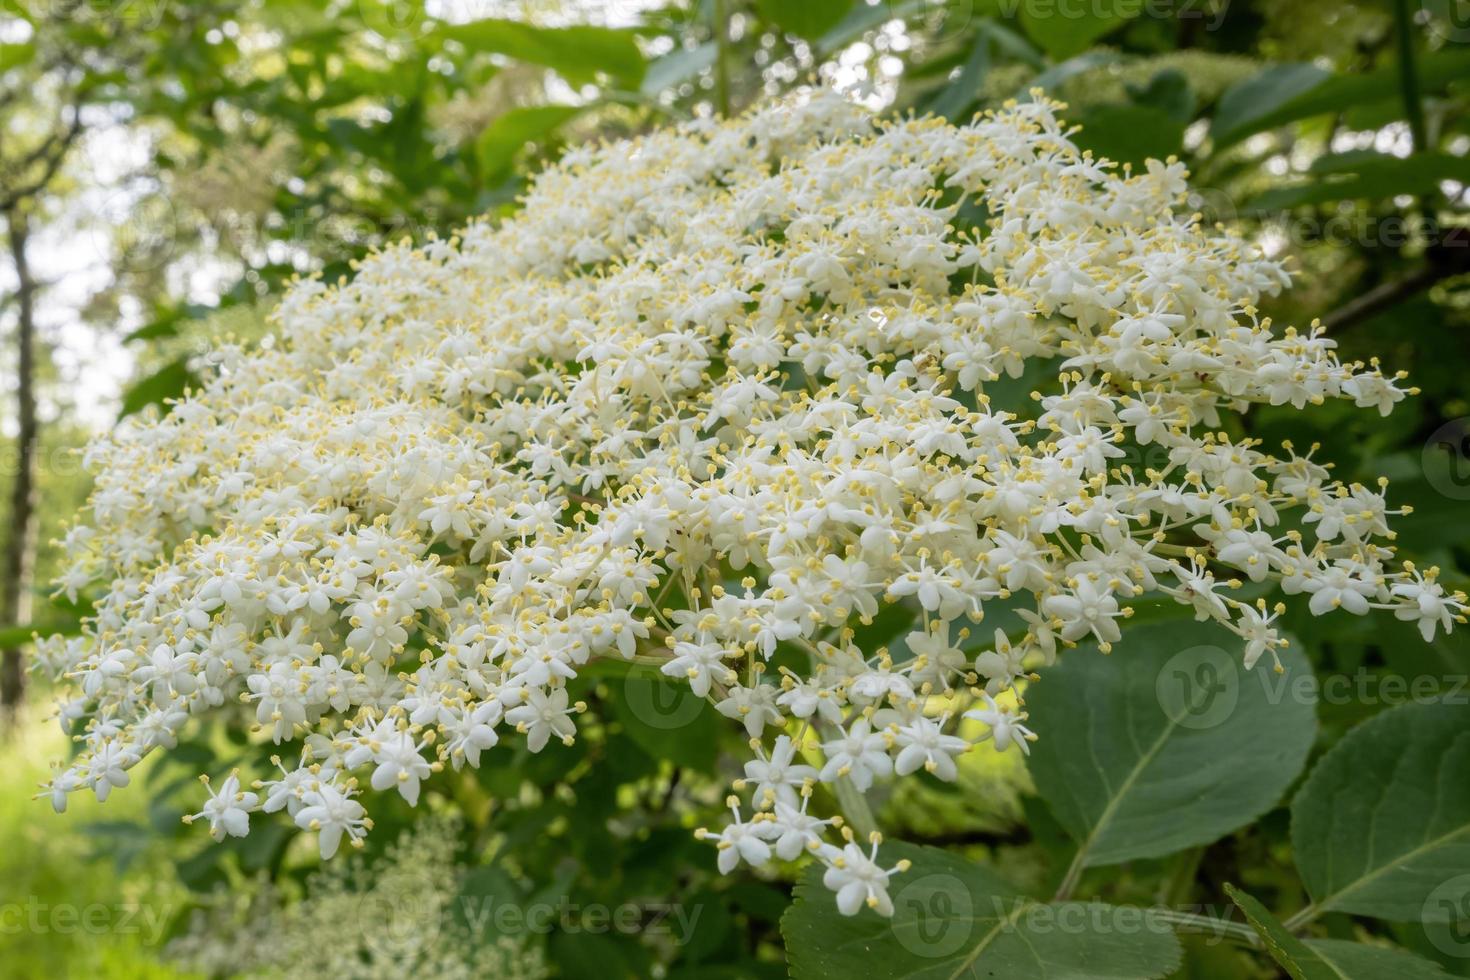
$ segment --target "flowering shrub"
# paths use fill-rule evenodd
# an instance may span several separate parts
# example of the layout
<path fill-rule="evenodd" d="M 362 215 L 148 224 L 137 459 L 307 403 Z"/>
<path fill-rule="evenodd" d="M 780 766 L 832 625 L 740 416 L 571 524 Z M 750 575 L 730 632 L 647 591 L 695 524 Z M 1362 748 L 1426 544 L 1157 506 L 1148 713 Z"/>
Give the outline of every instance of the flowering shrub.
<path fill-rule="evenodd" d="M 84 637 L 46 643 L 44 661 L 74 683 L 60 716 L 81 731 L 81 751 L 49 784 L 56 807 L 82 788 L 104 799 L 150 751 L 169 749 L 193 714 L 243 711 L 257 737 L 282 744 L 280 772 L 229 776 L 194 813 L 216 839 L 247 834 L 252 813 L 284 811 L 330 855 L 371 830 L 365 781 L 414 804 L 436 770 L 466 766 L 513 731 L 533 750 L 578 736 L 566 682 L 594 659 L 651 666 L 686 683 L 747 733 L 753 748 L 716 841 L 720 870 L 815 855 L 841 912 L 892 911 L 885 864 L 861 794 L 877 781 L 925 770 L 943 781 L 977 740 L 1025 751 L 1032 738 L 1016 685 L 1064 648 L 1091 637 L 1109 651 L 1137 599 L 1160 595 L 1232 630 L 1247 667 L 1285 644 L 1255 586 L 1273 579 L 1319 614 L 1390 608 L 1429 638 L 1463 618 L 1466 599 L 1394 555 L 1383 489 L 1332 482 L 1327 467 L 1289 444 L 1273 455 L 1236 418 L 1254 403 L 1300 407 L 1337 397 L 1386 413 L 1406 392 L 1375 365 L 1340 363 L 1319 328 L 1274 330 L 1255 304 L 1288 283 L 1283 268 L 1182 212 L 1186 174 L 1172 161 L 1132 174 L 1076 151 L 1053 103 L 1037 97 L 958 128 L 932 118 L 880 123 L 835 96 L 817 95 L 721 123 L 705 120 L 637 140 L 572 151 L 534 182 L 516 219 L 372 256 L 349 283 L 301 282 L 279 308 L 280 341 L 219 351 L 213 379 L 162 418 L 128 424 L 92 447 L 94 525 L 70 532 L 75 564 L 60 585 L 72 596 L 105 587 Z M 909 621 L 885 646 L 869 641 L 886 604 Z M 817 785 L 831 784 L 845 814 L 809 812 Z"/>
<path fill-rule="evenodd" d="M 259 977 L 346 976 L 368 980 L 421 976 L 444 980 L 490 976 L 512 980 L 543 980 L 549 973 L 541 951 L 521 937 L 499 936 L 481 942 L 456 915 L 454 888 L 466 871 L 455 862 L 456 821 L 431 816 L 396 838 L 378 860 L 369 862 L 362 855 L 332 863 L 308 878 L 301 898 L 291 902 L 268 879 L 219 890 L 212 903 L 191 913 L 187 931 L 167 944 L 168 958 L 198 975 Z"/>

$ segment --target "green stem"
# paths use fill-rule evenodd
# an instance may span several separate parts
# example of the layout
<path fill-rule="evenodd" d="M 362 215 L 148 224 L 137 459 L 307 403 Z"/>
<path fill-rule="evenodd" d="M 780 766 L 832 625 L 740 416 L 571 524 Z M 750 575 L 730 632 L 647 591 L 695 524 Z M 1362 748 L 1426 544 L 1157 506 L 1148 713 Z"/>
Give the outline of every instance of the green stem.
<path fill-rule="evenodd" d="M 1085 842 L 1078 849 L 1054 895 L 1054 901 L 1063 901 L 1070 898 L 1078 883 L 1085 866 L 1086 857 L 1090 848 Z"/>
<path fill-rule="evenodd" d="M 835 793 L 840 804 L 845 818 L 852 827 L 858 840 L 866 840 L 878 830 L 876 819 L 864 794 L 855 787 L 849 777 L 844 776 L 835 781 Z"/>
<path fill-rule="evenodd" d="M 726 0 L 712 0 L 712 17 L 714 22 L 712 26 L 716 44 L 715 71 L 715 94 L 716 108 L 721 118 L 729 118 L 731 108 L 730 81 L 728 59 L 729 26 L 726 11 Z"/>
<path fill-rule="evenodd" d="M 1210 917 L 1167 909 L 1155 910 L 1160 920 L 1189 932 L 1230 938 L 1241 942 L 1249 946 L 1259 946 L 1259 936 L 1247 925 Z"/>
<path fill-rule="evenodd" d="M 1394 0 L 1397 52 L 1401 91 L 1412 140 L 1411 153 L 1424 152 L 1428 146 L 1421 94 L 1418 79 L 1413 46 L 1412 21 L 1408 0 Z"/>
<path fill-rule="evenodd" d="M 1317 918 L 1321 910 L 1313 904 L 1309 904 L 1295 914 L 1291 916 L 1282 923 L 1284 928 L 1291 932 L 1295 932 Z"/>
<path fill-rule="evenodd" d="M 1401 94 L 1411 137 L 1410 156 L 1426 152 L 1430 149 L 1414 51 L 1412 19 L 1408 0 L 1394 0 L 1395 30 Z M 1438 225 L 1434 210 L 1435 194 L 1421 196 L 1418 201 L 1424 238 L 1427 247 L 1432 247 L 1439 237 Z"/>

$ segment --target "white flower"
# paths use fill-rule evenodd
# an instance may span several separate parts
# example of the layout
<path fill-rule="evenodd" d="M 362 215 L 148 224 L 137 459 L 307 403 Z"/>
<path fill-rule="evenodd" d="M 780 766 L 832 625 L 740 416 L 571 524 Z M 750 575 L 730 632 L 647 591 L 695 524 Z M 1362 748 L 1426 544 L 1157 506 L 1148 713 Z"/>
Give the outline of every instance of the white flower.
<path fill-rule="evenodd" d="M 899 776 L 908 775 L 922 767 L 941 780 L 952 781 L 957 777 L 957 769 L 953 756 L 967 752 L 971 745 L 962 738 L 943 734 L 942 727 L 949 715 L 945 715 L 937 721 L 920 717 L 895 729 L 894 739 L 901 748 L 895 761 L 895 771 Z"/>
<path fill-rule="evenodd" d="M 963 717 L 981 722 L 988 727 L 988 731 L 981 736 L 980 740 L 992 739 L 997 751 L 1003 751 L 1013 744 L 1017 745 L 1023 753 L 1029 755 L 1029 742 L 1037 737 L 1021 723 L 1028 717 L 1024 712 L 1013 714 L 1006 708 L 1002 707 L 987 693 L 981 693 L 986 708 L 966 711 Z"/>
<path fill-rule="evenodd" d="M 749 823 L 741 822 L 737 798 L 731 797 L 728 802 L 734 819 L 717 835 L 712 835 L 702 829 L 695 833 L 700 839 L 715 836 L 718 850 L 717 866 L 722 874 L 730 874 L 743 859 L 750 866 L 758 867 L 768 862 L 773 854 L 767 839 L 772 825 L 759 818 Z"/>
<path fill-rule="evenodd" d="M 569 698 L 565 688 L 555 688 L 548 694 L 537 688 L 530 688 L 526 702 L 506 712 L 505 719 L 519 731 L 527 736 L 527 744 L 532 752 L 540 752 L 554 734 L 564 742 L 570 743 L 575 736 L 575 726 L 568 715 L 582 710 L 581 703 L 569 706 Z"/>
<path fill-rule="evenodd" d="M 238 773 L 232 772 L 223 782 L 217 792 L 206 780 L 205 786 L 210 795 L 201 812 L 186 816 L 185 823 L 203 817 L 209 819 L 210 835 L 217 841 L 222 841 L 226 836 L 245 837 L 249 829 L 249 813 L 257 807 L 258 797 L 256 793 L 241 790 Z"/>
<path fill-rule="evenodd" d="M 319 851 L 323 860 L 331 858 L 337 852 L 344 832 L 355 845 L 364 836 L 367 825 L 366 812 L 359 802 L 351 798 L 351 789 L 341 790 L 331 782 L 319 782 L 304 795 L 304 806 L 294 814 L 297 825 L 303 829 L 319 832 Z"/>
<path fill-rule="evenodd" d="M 1425 642 L 1433 641 L 1437 627 L 1448 633 L 1457 619 L 1462 623 L 1466 607 L 1464 594 L 1447 595 L 1441 585 L 1433 579 L 1435 569 L 1427 576 L 1421 576 L 1415 571 L 1413 581 L 1396 584 L 1391 589 L 1392 594 L 1411 604 L 1401 605 L 1395 610 L 1395 618 L 1416 623 Z"/>
<path fill-rule="evenodd" d="M 150 752 L 169 752 L 195 715 L 249 728 L 306 746 L 298 770 L 259 784 L 268 810 L 318 822 L 324 850 L 366 831 L 373 796 L 354 797 L 354 779 L 415 802 L 434 772 L 478 763 L 513 728 L 533 752 L 579 733 L 567 690 L 595 660 L 623 670 L 658 668 L 760 740 L 748 772 L 758 816 L 721 835 L 720 867 L 804 848 L 832 860 L 831 824 L 793 816 L 798 789 L 849 777 L 856 786 L 923 768 L 949 779 L 967 743 L 934 719 L 969 673 L 959 620 L 1016 612 L 1021 625 L 973 660 L 989 696 L 1088 636 L 1109 650 L 1138 599 L 1162 594 L 1240 636 L 1248 665 L 1281 644 L 1269 616 L 1241 601 L 1237 576 L 1309 597 L 1311 612 L 1390 610 L 1432 639 L 1464 618 L 1465 600 L 1395 559 L 1387 489 L 1342 485 L 1324 462 L 1228 433 L 1251 404 L 1308 406 L 1333 397 L 1384 410 L 1409 392 L 1372 362 L 1343 364 L 1319 327 L 1278 330 L 1255 311 L 1288 281 L 1282 266 L 1186 211 L 1179 163 L 1126 171 L 1079 150 L 1055 102 L 1033 98 L 958 126 L 931 119 L 876 120 L 832 93 L 807 92 L 730 120 L 701 119 L 624 142 L 578 148 L 534 178 L 514 216 L 373 253 L 345 283 L 306 278 L 284 296 L 271 343 L 216 350 L 213 373 L 166 414 L 135 414 L 89 447 L 91 525 L 69 531 L 60 589 L 94 605 L 80 638 L 43 641 L 38 660 L 60 689 L 59 715 L 79 748 L 49 782 L 54 807 L 85 788 L 104 800 Z M 996 745 L 1027 744 L 1021 715 L 980 710 Z M 842 902 L 887 904 L 877 876 L 848 890 L 858 859 L 843 857 Z M 821 770 L 794 763 L 811 724 L 828 733 Z M 1024 379 L 1038 397 L 1003 405 L 1000 379 Z M 983 228 L 964 228 L 957 199 L 989 214 Z M 228 835 L 249 810 L 226 802 L 217 823 Z"/>
<path fill-rule="evenodd" d="M 893 906 L 887 891 L 888 879 L 894 874 L 908 869 L 908 861 L 901 861 L 892 868 L 884 870 L 876 862 L 878 842 L 876 836 L 867 855 L 856 843 L 848 842 L 839 853 L 830 859 L 823 877 L 824 886 L 836 893 L 838 910 L 845 916 L 854 915 L 865 905 L 884 917 L 893 915 Z"/>
<path fill-rule="evenodd" d="M 819 775 L 823 782 L 831 782 L 843 776 L 847 776 L 861 793 L 872 785 L 874 778 L 890 774 L 894 767 L 887 751 L 888 740 L 882 732 L 873 732 L 867 718 L 857 718 L 839 739 L 821 744 L 828 760 Z"/>
<path fill-rule="evenodd" d="M 380 791 L 396 788 L 410 805 L 416 805 L 422 780 L 428 778 L 432 770 L 430 764 L 420 755 L 422 747 L 408 731 L 396 731 L 381 741 L 373 750 L 373 761 L 376 765 L 371 778 L 371 784 L 374 789 Z"/>
<path fill-rule="evenodd" d="M 794 763 L 796 746 L 789 736 L 781 735 L 776 740 L 768 756 L 746 762 L 744 769 L 745 779 L 754 783 L 754 795 L 758 806 L 764 809 L 779 801 L 794 806 L 798 798 L 797 790 L 810 780 L 815 780 L 818 775 L 817 770 L 809 765 Z"/>

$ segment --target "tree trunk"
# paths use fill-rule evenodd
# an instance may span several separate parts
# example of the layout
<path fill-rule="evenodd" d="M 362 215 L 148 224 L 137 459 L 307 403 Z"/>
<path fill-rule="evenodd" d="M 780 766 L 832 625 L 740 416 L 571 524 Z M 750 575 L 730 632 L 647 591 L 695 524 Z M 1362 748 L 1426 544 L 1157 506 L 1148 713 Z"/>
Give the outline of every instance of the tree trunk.
<path fill-rule="evenodd" d="M 37 528 L 36 501 L 36 464 L 38 433 L 34 385 L 35 365 L 35 285 L 27 259 L 28 226 L 24 213 L 16 207 L 5 214 L 10 250 L 18 283 L 16 296 L 18 313 L 16 334 L 18 379 L 16 393 L 18 428 L 15 445 L 15 462 L 6 545 L 0 572 L 0 625 L 28 624 L 31 616 L 31 585 Z M 25 675 L 20 648 L 5 649 L 0 660 L 0 714 L 12 719 L 21 706 L 25 688 Z"/>

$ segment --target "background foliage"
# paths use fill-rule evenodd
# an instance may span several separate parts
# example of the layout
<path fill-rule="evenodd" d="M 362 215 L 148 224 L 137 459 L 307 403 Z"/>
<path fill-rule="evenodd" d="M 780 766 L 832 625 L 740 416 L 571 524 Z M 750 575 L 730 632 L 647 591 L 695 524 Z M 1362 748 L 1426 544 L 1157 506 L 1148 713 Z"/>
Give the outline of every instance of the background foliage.
<path fill-rule="evenodd" d="M 20 651 L 33 628 L 64 627 L 86 612 L 48 597 L 62 556 L 51 542 L 83 500 L 87 481 L 70 452 L 110 414 L 164 410 L 200 376 L 212 340 L 267 335 L 266 312 L 295 275 L 351 276 L 354 261 L 385 242 L 448 233 L 474 216 L 512 213 L 529 172 L 568 145 L 743 106 L 812 81 L 840 86 L 884 112 L 936 112 L 956 121 L 1039 87 L 1069 102 L 1082 145 L 1130 166 L 1177 154 L 1194 172 L 1195 207 L 1293 260 L 1298 286 L 1267 311 L 1283 324 L 1323 319 L 1349 359 L 1379 355 L 1422 390 L 1386 420 L 1340 405 L 1255 412 L 1248 435 L 1318 445 L 1346 479 L 1393 479 L 1392 499 L 1416 508 L 1400 525 L 1404 550 L 1461 585 L 1470 562 L 1470 275 L 1465 196 L 1470 177 L 1470 17 L 1462 0 L 862 0 L 412 4 L 393 0 L 5 0 L 0 5 L 0 209 L 11 245 L 0 288 L 8 386 L 1 481 L 10 501 L 28 438 L 21 378 L 33 374 L 36 567 L 0 632 L 0 646 Z M 560 977 L 912 975 L 1262 977 L 1470 975 L 1470 698 L 1465 633 L 1424 645 L 1408 625 L 1380 618 L 1298 619 L 1286 679 L 1240 672 L 1231 644 L 1165 610 L 1146 610 L 1115 660 L 1073 650 L 1027 697 L 1042 739 L 1030 759 L 972 753 L 954 786 L 924 780 L 877 798 L 879 822 L 915 863 L 896 895 L 897 919 L 839 918 L 808 881 L 719 875 L 691 829 L 719 817 L 737 732 L 651 674 L 586 674 L 574 683 L 593 720 L 575 747 L 496 747 L 477 773 L 444 774 L 426 810 L 454 817 L 457 861 L 445 905 L 472 944 L 516 936 Z M 26 798 L 61 741 L 44 717 L 45 690 L 31 690 L 0 748 L 0 950 L 17 975 L 226 972 L 182 939 L 228 895 L 308 895 L 316 860 L 284 826 L 218 847 L 177 823 L 198 772 L 269 757 L 269 748 L 208 726 L 111 803 L 55 817 Z M 389 894 L 361 903 L 355 929 L 425 928 L 423 909 Z M 371 862 L 424 815 L 386 799 L 365 860 Z M 26 270 L 35 278 L 34 367 L 19 363 Z M 551 910 L 542 926 L 466 918 L 466 909 Z M 99 927 L 65 926 L 55 910 L 97 906 Z M 10 515 L 6 553 L 29 552 L 25 521 Z M 863 639 L 877 646 L 906 626 L 900 611 Z M 124 377 L 116 398 L 87 387 Z M 157 934 L 137 922 L 139 910 L 157 913 Z M 624 927 L 598 917 L 629 909 Z"/>

